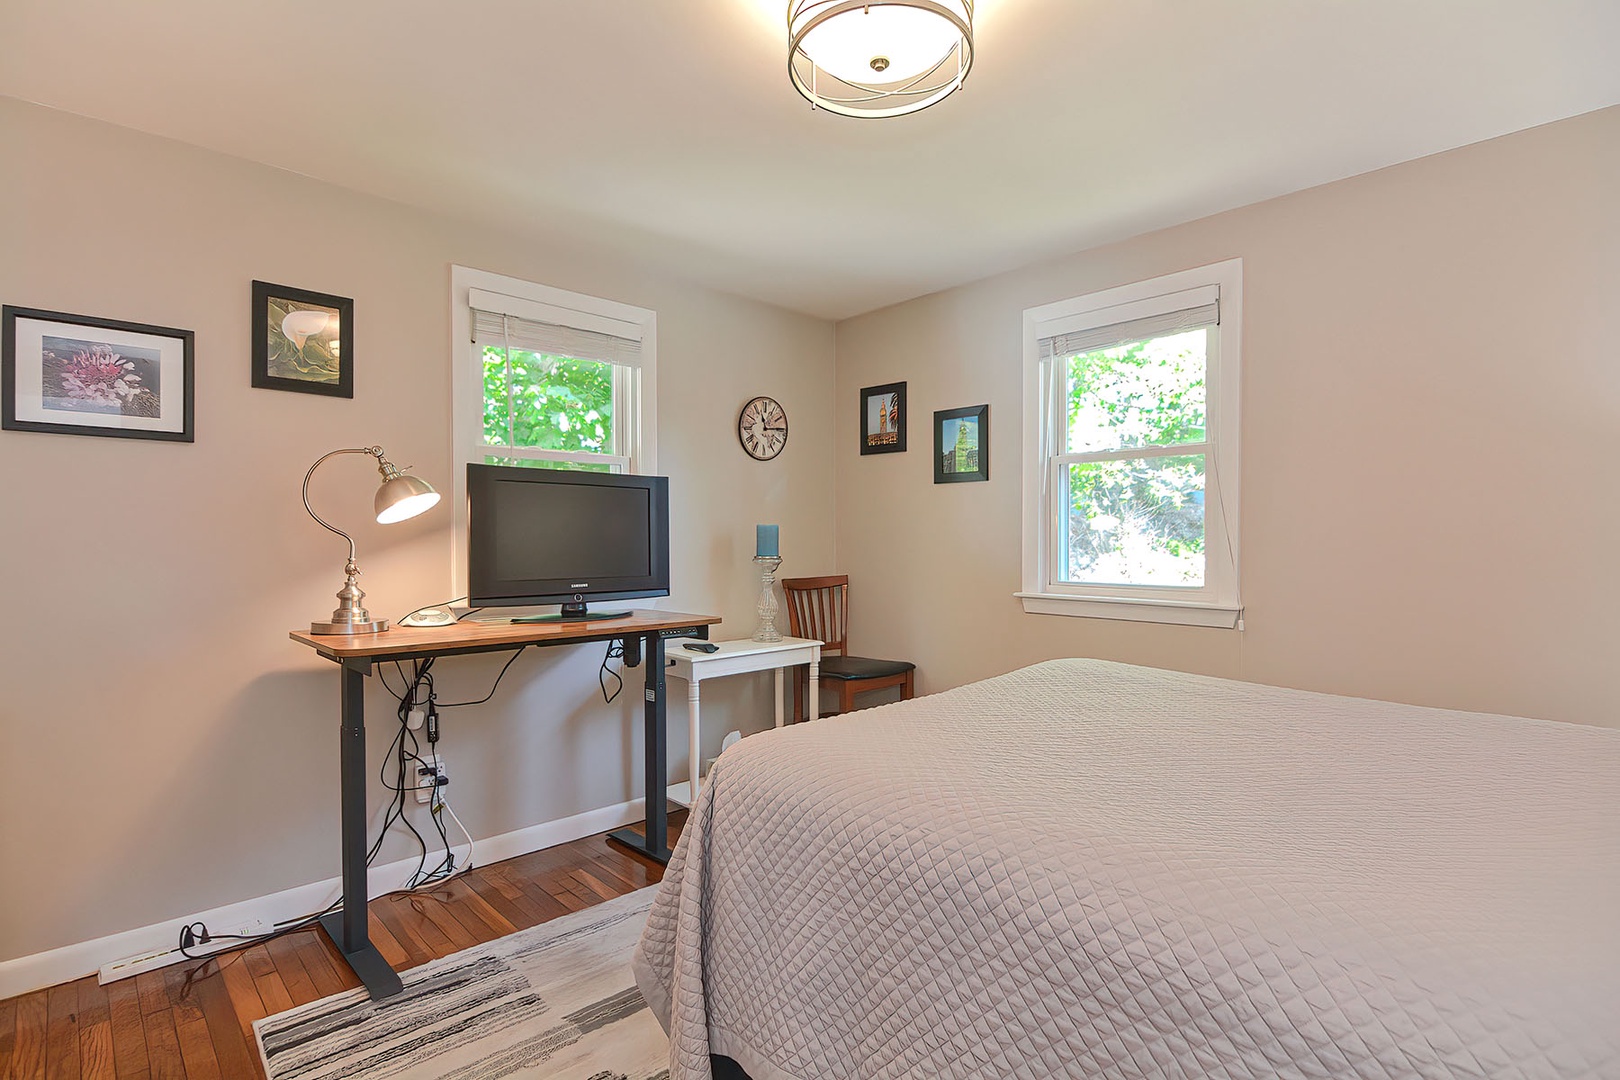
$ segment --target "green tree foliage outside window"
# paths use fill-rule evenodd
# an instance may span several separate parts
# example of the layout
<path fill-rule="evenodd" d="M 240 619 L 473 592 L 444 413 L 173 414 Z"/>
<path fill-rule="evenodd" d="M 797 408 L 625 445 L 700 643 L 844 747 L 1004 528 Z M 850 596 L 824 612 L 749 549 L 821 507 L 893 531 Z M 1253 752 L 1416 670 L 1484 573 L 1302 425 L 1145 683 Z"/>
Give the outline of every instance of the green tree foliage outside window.
<path fill-rule="evenodd" d="M 561 451 L 613 453 L 614 382 L 612 365 L 596 361 L 551 356 L 515 349 L 509 350 L 511 378 L 510 429 L 508 423 L 508 351 L 496 345 L 484 347 L 484 406 L 483 429 L 486 445 L 527 447 Z M 547 463 L 524 461 L 519 463 L 542 465 Z"/>
<path fill-rule="evenodd" d="M 1068 555 L 1065 579 L 1079 582 L 1168 586 L 1198 586 L 1204 583 L 1205 454 L 1197 453 L 1068 464 Z M 1202 443 L 1206 437 L 1205 358 L 1207 331 L 1199 330 L 1072 356 L 1067 361 L 1067 453 L 1082 453 Z"/>

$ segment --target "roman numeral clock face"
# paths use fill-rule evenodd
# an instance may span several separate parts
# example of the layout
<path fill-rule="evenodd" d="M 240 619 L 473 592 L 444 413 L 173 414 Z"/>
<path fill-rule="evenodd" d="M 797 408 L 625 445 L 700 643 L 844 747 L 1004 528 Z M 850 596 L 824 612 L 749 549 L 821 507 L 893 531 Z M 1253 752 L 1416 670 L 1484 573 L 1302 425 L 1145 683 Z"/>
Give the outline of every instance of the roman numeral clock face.
<path fill-rule="evenodd" d="M 754 397 L 743 407 L 738 420 L 738 438 L 745 452 L 757 460 L 771 460 L 780 454 L 788 438 L 788 422 L 784 410 L 777 401 L 769 397 Z"/>

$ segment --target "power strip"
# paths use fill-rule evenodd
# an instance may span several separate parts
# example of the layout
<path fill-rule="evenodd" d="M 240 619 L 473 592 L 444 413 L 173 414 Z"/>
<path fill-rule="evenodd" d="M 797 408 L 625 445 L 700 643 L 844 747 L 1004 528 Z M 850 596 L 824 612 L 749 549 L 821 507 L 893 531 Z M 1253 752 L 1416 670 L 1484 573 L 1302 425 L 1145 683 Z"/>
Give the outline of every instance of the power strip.
<path fill-rule="evenodd" d="M 98 972 L 98 983 L 104 985 L 178 962 L 186 958 L 178 947 L 170 947 L 116 960 L 101 967 Z M 226 929 L 222 933 L 234 936 L 212 936 L 208 942 L 191 945 L 187 950 L 195 958 L 202 958 L 248 944 L 236 938 L 260 935 L 269 932 L 261 920 L 253 921 Z"/>

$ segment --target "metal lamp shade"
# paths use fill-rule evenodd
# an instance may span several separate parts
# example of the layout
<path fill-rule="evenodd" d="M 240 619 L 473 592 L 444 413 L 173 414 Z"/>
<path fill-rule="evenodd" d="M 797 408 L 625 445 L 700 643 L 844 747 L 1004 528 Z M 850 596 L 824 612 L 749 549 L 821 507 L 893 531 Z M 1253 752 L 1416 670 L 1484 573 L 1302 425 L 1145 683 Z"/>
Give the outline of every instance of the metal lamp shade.
<path fill-rule="evenodd" d="M 377 523 L 391 524 L 415 517 L 439 503 L 440 496 L 433 487 L 413 475 L 401 474 L 385 481 L 376 492 L 374 503 Z"/>

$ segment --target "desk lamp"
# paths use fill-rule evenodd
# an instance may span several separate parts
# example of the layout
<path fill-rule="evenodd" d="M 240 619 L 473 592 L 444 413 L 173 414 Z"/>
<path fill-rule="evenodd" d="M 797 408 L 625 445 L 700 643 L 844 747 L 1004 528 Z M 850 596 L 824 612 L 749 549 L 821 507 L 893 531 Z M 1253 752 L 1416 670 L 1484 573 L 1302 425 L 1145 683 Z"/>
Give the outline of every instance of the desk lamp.
<path fill-rule="evenodd" d="M 376 458 L 383 481 L 376 493 L 374 501 L 376 519 L 379 524 L 393 524 L 416 516 L 436 505 L 441 496 L 428 484 L 411 474 L 403 474 L 388 460 L 379 446 L 335 450 L 319 458 L 306 473 L 303 485 L 303 501 L 306 510 L 318 524 L 349 541 L 349 553 L 345 568 L 346 584 L 337 594 L 339 602 L 329 621 L 311 623 L 311 633 L 323 635 L 348 635 L 383 632 L 388 628 L 387 620 L 373 620 L 361 602 L 365 595 L 356 582 L 360 572 L 355 560 L 354 539 L 316 514 L 309 502 L 309 483 L 316 469 L 329 458 L 345 454 L 366 454 Z"/>

